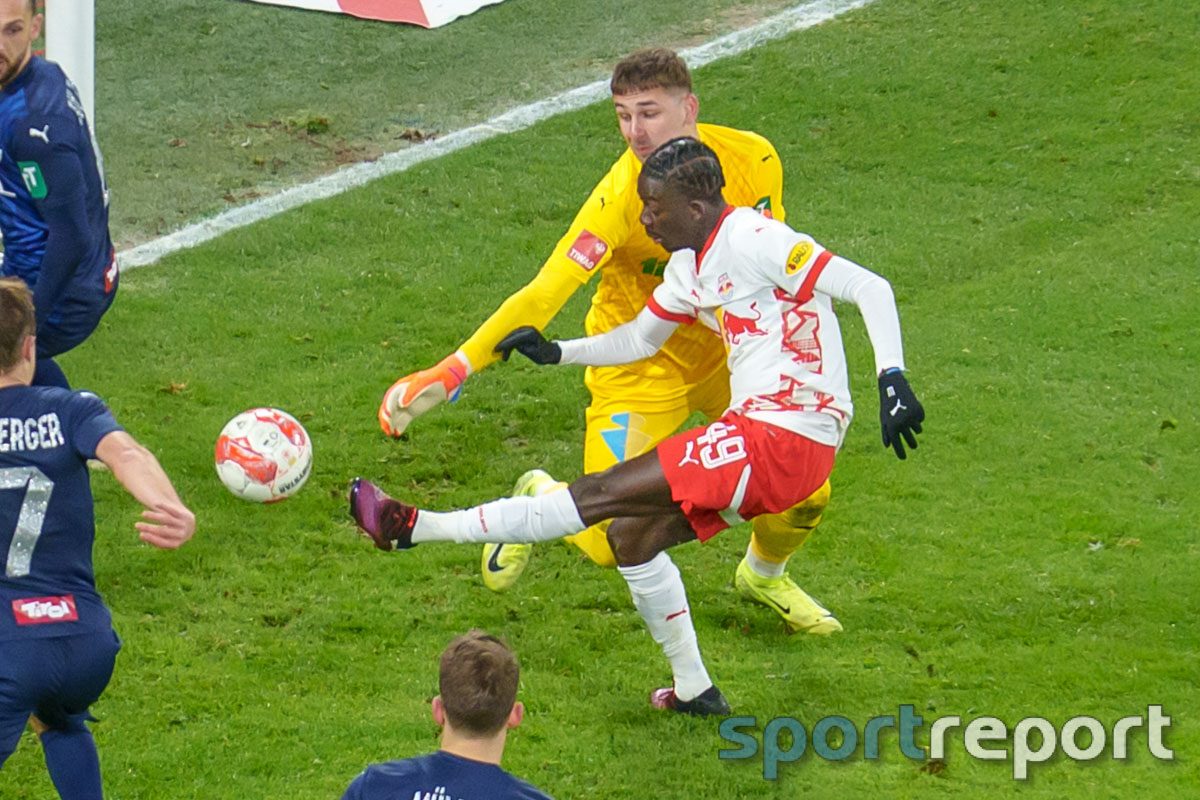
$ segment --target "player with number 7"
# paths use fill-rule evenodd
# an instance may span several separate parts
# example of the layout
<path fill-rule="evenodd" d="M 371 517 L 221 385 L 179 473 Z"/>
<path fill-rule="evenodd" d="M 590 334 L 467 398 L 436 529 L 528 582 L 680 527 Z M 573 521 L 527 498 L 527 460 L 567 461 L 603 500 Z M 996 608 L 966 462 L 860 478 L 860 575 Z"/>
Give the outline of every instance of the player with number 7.
<path fill-rule="evenodd" d="M 91 719 L 88 707 L 98 699 L 111 678 L 120 642 L 112 627 L 111 615 L 96 589 L 92 565 L 92 547 L 95 531 L 88 459 L 100 459 L 129 493 L 146 507 L 135 527 L 143 541 L 161 549 L 176 549 L 194 534 L 194 515 L 180 500 L 157 459 L 121 428 L 103 402 L 91 393 L 31 384 L 37 364 L 33 294 L 19 278 L 0 278 L 0 553 L 4 566 L 0 579 L 0 767 L 14 750 L 29 721 L 40 737 L 48 771 L 62 798 L 102 797 L 101 776 L 95 743 L 85 723 Z"/>

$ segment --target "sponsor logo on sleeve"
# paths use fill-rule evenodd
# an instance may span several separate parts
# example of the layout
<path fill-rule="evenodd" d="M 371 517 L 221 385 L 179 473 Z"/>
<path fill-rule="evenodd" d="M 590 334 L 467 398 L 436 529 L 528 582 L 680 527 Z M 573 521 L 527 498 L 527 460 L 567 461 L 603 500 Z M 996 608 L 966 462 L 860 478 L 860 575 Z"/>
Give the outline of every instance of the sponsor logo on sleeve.
<path fill-rule="evenodd" d="M 812 243 L 807 241 L 801 241 L 795 245 L 788 257 L 786 264 L 786 274 L 793 275 L 803 268 L 810 259 L 813 253 L 814 248 Z"/>
<path fill-rule="evenodd" d="M 47 187 L 41 172 L 39 165 L 35 162 L 18 162 L 19 169 L 27 190 L 31 197 L 35 199 L 42 199 L 46 197 L 47 193 Z"/>
<path fill-rule="evenodd" d="M 119 267 L 114 248 L 110 255 L 110 263 L 104 274 L 104 290 L 105 294 L 111 293 L 116 286 L 119 275 Z"/>
<path fill-rule="evenodd" d="M 608 245 L 596 235 L 584 228 L 567 251 L 567 256 L 586 270 L 592 270 L 598 265 L 607 251 Z"/>

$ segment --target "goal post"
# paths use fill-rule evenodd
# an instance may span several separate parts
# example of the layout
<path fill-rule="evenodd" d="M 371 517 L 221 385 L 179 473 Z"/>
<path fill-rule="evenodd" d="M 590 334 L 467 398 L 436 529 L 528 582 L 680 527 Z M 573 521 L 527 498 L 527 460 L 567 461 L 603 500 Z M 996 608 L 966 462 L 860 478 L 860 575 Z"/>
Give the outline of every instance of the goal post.
<path fill-rule="evenodd" d="M 94 74 L 95 38 L 95 0 L 44 0 L 46 58 L 58 63 L 79 91 L 90 124 L 95 127 L 95 79 Z"/>

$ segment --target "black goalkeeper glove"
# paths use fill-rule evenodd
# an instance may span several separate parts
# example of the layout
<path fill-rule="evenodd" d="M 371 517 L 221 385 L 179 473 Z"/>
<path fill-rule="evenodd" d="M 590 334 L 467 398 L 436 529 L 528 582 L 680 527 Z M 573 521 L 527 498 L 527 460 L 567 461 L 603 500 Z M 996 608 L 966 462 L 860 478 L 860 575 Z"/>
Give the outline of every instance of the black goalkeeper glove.
<path fill-rule="evenodd" d="M 915 434 L 922 432 L 921 424 L 924 420 L 924 411 L 901 371 L 893 368 L 880 375 L 878 380 L 881 408 L 880 412 L 883 445 L 892 447 L 899 459 L 906 459 L 905 441 L 911 449 L 917 449 L 917 440 Z"/>
<path fill-rule="evenodd" d="M 524 326 L 514 330 L 502 339 L 495 348 L 495 352 L 500 353 L 506 362 L 514 349 L 521 353 L 537 364 L 558 364 L 561 359 L 561 350 L 558 344 L 551 341 L 547 341 L 537 329 L 531 326 Z"/>

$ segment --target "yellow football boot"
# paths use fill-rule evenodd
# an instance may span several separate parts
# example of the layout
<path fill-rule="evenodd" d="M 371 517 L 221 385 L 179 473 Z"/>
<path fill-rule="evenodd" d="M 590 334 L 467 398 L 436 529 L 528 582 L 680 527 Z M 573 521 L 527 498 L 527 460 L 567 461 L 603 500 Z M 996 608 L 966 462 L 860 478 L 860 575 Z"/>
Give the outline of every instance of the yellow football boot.
<path fill-rule="evenodd" d="M 528 563 L 532 549 L 532 543 L 490 543 L 483 546 L 481 562 L 481 569 L 484 585 L 494 591 L 502 591 L 511 587 L 519 578 Z M 540 495 L 565 484 L 556 480 L 543 470 L 535 469 L 522 474 L 513 487 L 512 496 L 535 496 Z"/>
<path fill-rule="evenodd" d="M 754 572 L 747 560 L 743 559 L 736 569 L 734 584 L 739 593 L 745 597 L 774 609 L 785 621 L 790 632 L 800 632 L 817 635 L 827 635 L 844 630 L 833 614 L 805 592 L 787 575 L 774 578 L 763 577 Z"/>

